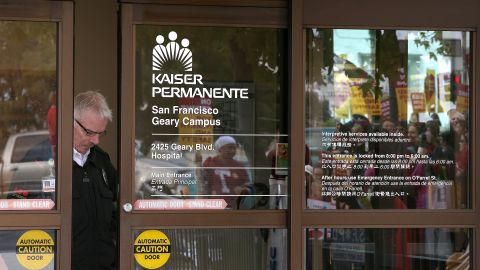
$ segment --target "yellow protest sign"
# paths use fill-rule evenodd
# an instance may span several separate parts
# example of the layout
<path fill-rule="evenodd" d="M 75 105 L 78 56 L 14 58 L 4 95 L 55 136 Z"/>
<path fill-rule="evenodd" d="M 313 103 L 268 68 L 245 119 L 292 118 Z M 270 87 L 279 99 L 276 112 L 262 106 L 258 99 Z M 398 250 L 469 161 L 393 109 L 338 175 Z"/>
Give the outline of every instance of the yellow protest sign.
<path fill-rule="evenodd" d="M 398 87 L 400 88 L 395 88 L 397 104 L 398 114 L 398 120 L 401 121 L 406 121 L 407 119 L 408 91 L 408 89 L 404 87 Z"/>

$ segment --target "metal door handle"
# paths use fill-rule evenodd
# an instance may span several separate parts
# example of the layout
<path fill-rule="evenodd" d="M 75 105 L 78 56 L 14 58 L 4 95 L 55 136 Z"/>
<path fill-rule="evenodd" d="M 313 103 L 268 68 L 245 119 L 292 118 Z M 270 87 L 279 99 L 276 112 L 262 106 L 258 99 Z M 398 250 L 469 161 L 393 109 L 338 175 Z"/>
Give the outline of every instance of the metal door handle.
<path fill-rule="evenodd" d="M 130 213 L 133 209 L 133 207 L 131 203 L 126 203 L 123 205 L 123 209 L 126 213 Z"/>

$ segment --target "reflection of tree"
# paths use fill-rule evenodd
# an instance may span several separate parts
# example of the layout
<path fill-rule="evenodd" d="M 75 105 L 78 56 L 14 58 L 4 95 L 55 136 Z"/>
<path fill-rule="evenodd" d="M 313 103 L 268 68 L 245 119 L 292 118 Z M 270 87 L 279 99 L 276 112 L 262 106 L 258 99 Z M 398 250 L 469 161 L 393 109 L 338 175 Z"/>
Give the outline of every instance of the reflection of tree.
<path fill-rule="evenodd" d="M 335 126 L 334 120 L 332 116 L 332 112 L 330 111 L 329 100 L 321 100 L 316 92 L 312 91 L 306 91 L 305 95 L 305 100 L 308 104 L 305 112 L 306 122 L 307 127 L 316 127 L 320 125 L 331 126 Z"/>
<path fill-rule="evenodd" d="M 373 77 L 369 75 L 366 71 L 350 63 L 352 67 L 344 69 L 348 78 L 361 78 L 367 80 L 359 86 L 365 96 L 371 93 L 376 100 L 381 100 L 383 93 L 380 84 L 382 77 L 389 78 L 390 88 L 390 94 L 389 92 L 390 102 L 391 116 L 396 117 L 396 113 L 395 84 L 399 79 L 399 68 L 405 67 L 406 59 L 406 51 L 402 52 L 400 46 L 396 33 L 396 30 L 369 30 L 373 41 L 372 46 L 375 62 L 375 67 Z"/>
<path fill-rule="evenodd" d="M 398 111 L 396 99 L 395 86 L 396 82 L 400 80 L 400 76 L 399 69 L 403 67 L 407 71 L 407 62 L 408 52 L 406 47 L 402 50 L 396 34 L 396 30 L 371 30 L 375 32 L 375 64 L 376 68 L 375 73 L 375 87 L 373 91 L 375 97 L 378 98 L 382 96 L 382 90 L 379 85 L 380 79 L 382 75 L 388 78 L 390 84 L 389 89 L 390 117 L 392 117 L 394 121 L 398 121 Z"/>
<path fill-rule="evenodd" d="M 359 87 L 365 96 L 372 94 L 377 100 L 382 98 L 382 90 L 380 86 L 380 82 L 384 76 L 389 79 L 390 87 L 389 100 L 390 98 L 390 116 L 397 120 L 397 112 L 395 94 L 395 83 L 399 78 L 398 69 L 402 67 L 406 67 L 407 52 L 405 46 L 398 41 L 395 30 L 370 30 L 372 54 L 374 58 L 374 73 L 371 75 L 366 71 L 351 62 L 336 55 L 334 51 L 333 29 L 312 29 L 312 33 L 308 36 L 307 51 L 312 53 L 308 56 L 307 67 L 307 71 L 310 84 L 325 87 L 332 83 L 333 78 L 334 66 L 342 67 L 345 76 L 351 80 L 363 81 Z"/>
<path fill-rule="evenodd" d="M 0 131 L 0 146 L 4 143 L 7 137 L 11 134 L 27 130 L 46 128 L 46 113 L 49 106 L 48 97 L 49 91 L 56 90 L 57 40 L 57 29 L 55 23 L 37 22 L 0 21 L 0 116 Z"/>
<path fill-rule="evenodd" d="M 451 54 L 452 48 L 450 44 L 446 42 L 443 36 L 442 31 L 423 31 L 419 33 L 418 37 L 414 39 L 414 42 L 418 47 L 421 46 L 425 48 L 425 50 L 431 50 L 434 45 L 438 45 L 433 51 L 429 51 L 429 57 L 432 59 L 437 60 L 437 55 L 445 56 Z"/>
<path fill-rule="evenodd" d="M 326 98 L 332 98 L 332 96 L 327 97 L 321 96 L 318 92 L 318 86 L 321 91 L 333 84 L 333 70 L 335 59 L 339 57 L 334 56 L 333 29 L 312 29 L 311 34 L 307 36 L 307 52 L 306 71 L 309 82 L 306 86 L 305 93 L 306 111 L 306 123 L 307 127 L 328 126 L 327 120 L 332 119 L 332 113 L 329 108 L 330 104 L 329 100 Z"/>

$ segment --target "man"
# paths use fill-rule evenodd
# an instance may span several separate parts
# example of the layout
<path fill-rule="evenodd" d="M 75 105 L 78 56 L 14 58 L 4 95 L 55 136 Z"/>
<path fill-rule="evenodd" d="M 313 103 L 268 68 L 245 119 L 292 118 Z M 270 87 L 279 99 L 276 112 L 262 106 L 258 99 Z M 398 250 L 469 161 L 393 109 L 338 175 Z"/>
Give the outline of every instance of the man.
<path fill-rule="evenodd" d="M 382 127 L 382 131 L 385 131 L 390 133 L 394 133 L 396 128 L 396 127 L 395 123 L 392 120 L 388 119 L 384 119 L 381 126 Z"/>
<path fill-rule="evenodd" d="M 419 138 L 419 134 L 420 134 L 418 126 L 412 123 L 408 125 L 407 132 L 407 137 L 409 140 L 409 142 L 405 144 L 406 153 L 411 154 L 416 154 L 417 152 L 420 141 Z"/>
<path fill-rule="evenodd" d="M 116 172 L 107 153 L 98 147 L 101 136 L 106 134 L 106 126 L 112 118 L 112 114 L 103 95 L 94 91 L 87 91 L 76 96 L 74 100 L 74 120 L 73 139 L 74 143 L 73 156 L 72 213 L 72 270 L 86 269 L 91 270 L 103 269 L 108 270 L 115 269 L 116 253 L 115 242 L 116 228 L 114 203 L 117 197 L 117 181 Z"/>
<path fill-rule="evenodd" d="M 237 144 L 234 138 L 230 136 L 221 136 L 215 142 L 214 146 L 218 153 L 215 157 L 210 157 L 205 160 L 202 167 L 206 167 L 204 175 L 206 182 L 208 182 L 208 189 L 211 195 L 239 195 L 244 188 L 244 185 L 249 183 L 249 177 L 241 162 L 233 159 L 237 152 Z M 225 200 L 230 208 L 237 208 L 236 202 L 236 198 L 231 196 L 226 196 Z"/>

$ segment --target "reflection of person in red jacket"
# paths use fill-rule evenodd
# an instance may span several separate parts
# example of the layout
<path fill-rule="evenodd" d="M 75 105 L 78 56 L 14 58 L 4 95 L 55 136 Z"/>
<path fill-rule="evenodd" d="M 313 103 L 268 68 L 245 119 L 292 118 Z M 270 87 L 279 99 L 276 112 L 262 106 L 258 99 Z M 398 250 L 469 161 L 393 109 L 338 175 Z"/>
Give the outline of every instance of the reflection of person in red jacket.
<path fill-rule="evenodd" d="M 57 130 L 56 119 L 57 121 L 56 98 L 56 92 L 52 91 L 51 93 L 50 91 L 49 98 L 50 106 L 47 113 L 47 122 L 49 133 L 50 143 L 52 147 L 53 156 L 55 161 L 56 161 L 56 153 L 57 135 L 56 137 Z"/>
<path fill-rule="evenodd" d="M 248 175 L 242 164 L 238 161 L 233 159 L 237 151 L 237 144 L 234 138 L 229 136 L 222 136 L 217 139 L 214 146 L 218 153 L 215 157 L 208 157 L 203 163 L 203 167 L 205 167 L 204 177 L 208 185 L 207 191 L 212 195 L 236 195 L 240 194 L 243 185 L 248 183 L 249 181 Z M 229 207 L 234 208 L 236 205 L 235 201 L 237 196 L 227 196 L 223 199 L 228 203 Z"/>

